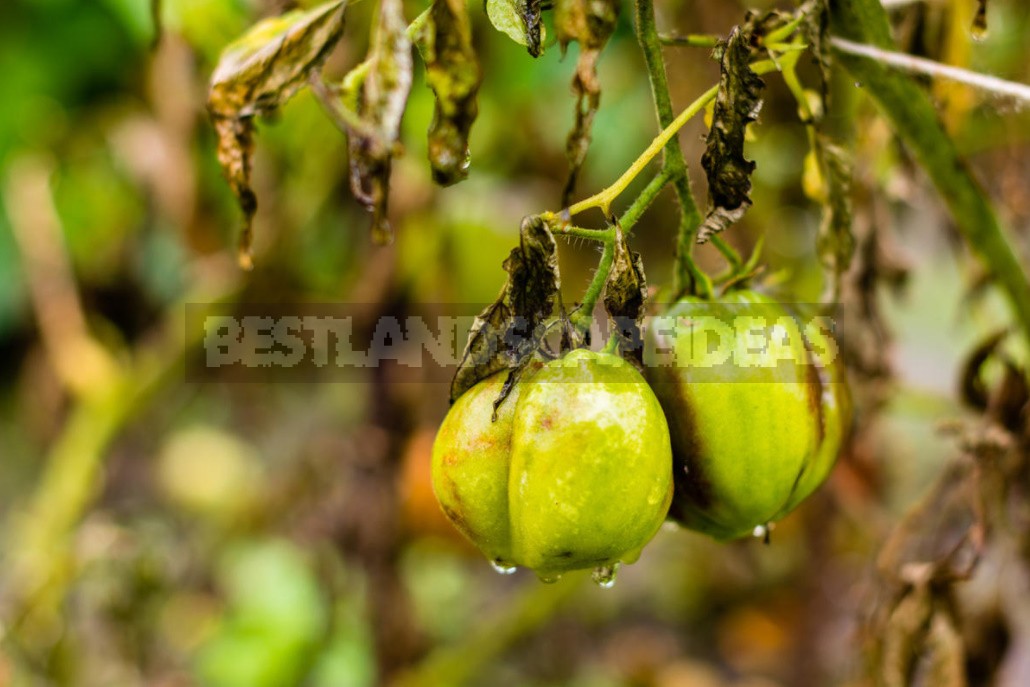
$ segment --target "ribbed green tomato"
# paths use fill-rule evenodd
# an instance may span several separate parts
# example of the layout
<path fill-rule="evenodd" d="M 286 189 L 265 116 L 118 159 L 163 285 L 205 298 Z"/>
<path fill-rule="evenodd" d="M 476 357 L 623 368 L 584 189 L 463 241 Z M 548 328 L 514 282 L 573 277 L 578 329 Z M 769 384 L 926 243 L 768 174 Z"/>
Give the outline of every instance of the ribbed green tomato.
<path fill-rule="evenodd" d="M 637 370 L 617 356 L 578 349 L 527 374 L 501 406 L 496 421 L 491 422 L 492 404 L 506 379 L 502 372 L 478 384 L 457 400 L 440 427 L 433 449 L 433 487 L 442 508 L 455 525 L 493 561 L 501 566 L 524 566 L 547 578 L 569 570 L 610 566 L 620 561 L 632 562 L 664 521 L 672 494 L 671 450 L 668 428 L 658 401 Z"/>
<path fill-rule="evenodd" d="M 673 352 L 664 361 L 647 360 L 646 374 L 668 418 L 673 447 L 675 494 L 669 516 L 687 526 L 725 540 L 747 535 L 786 515 L 825 480 L 834 465 L 850 421 L 850 399 L 835 343 L 820 320 L 805 322 L 768 297 L 749 291 L 728 293 L 717 305 L 695 298 L 682 299 L 647 330 L 651 350 Z"/>

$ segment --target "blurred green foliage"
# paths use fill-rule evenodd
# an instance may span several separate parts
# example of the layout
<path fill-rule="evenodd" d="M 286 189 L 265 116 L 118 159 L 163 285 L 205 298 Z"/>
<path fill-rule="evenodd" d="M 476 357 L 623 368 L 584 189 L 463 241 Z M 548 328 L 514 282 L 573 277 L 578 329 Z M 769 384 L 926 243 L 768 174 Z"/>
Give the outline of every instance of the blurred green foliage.
<path fill-rule="evenodd" d="M 429 460 L 406 440 L 412 428 L 430 432 L 446 410 L 446 379 L 384 391 L 375 383 L 310 385 L 187 384 L 176 367 L 110 446 L 86 511 L 69 536 L 73 559 L 61 580 L 68 593 L 56 614 L 29 631 L 15 626 L 7 560 L 75 400 L 66 395 L 48 359 L 29 291 L 30 272 L 0 196 L 0 685 L 162 685 L 359 687 L 378 683 L 377 639 L 392 592 L 381 588 L 387 570 L 409 600 L 414 657 L 440 658 L 467 645 L 489 657 L 473 685 L 716 685 L 861 684 L 852 641 L 860 586 L 887 525 L 921 491 L 953 448 L 933 430 L 940 418 L 962 416 L 954 381 L 964 352 L 1005 319 L 996 296 L 968 297 L 980 275 L 962 258 L 941 209 L 858 88 L 846 80 L 834 85 L 839 108 L 860 118 L 854 141 L 866 222 L 895 226 L 885 250 L 911 268 L 903 299 L 880 294 L 897 339 L 897 390 L 869 444 L 842 467 L 830 486 L 777 529 L 772 546 L 720 545 L 683 531 L 663 531 L 638 564 L 621 571 L 615 591 L 539 592 L 530 576 L 498 577 L 460 542 L 425 525 L 439 513 L 398 514 L 414 490 L 394 483 L 379 461 L 398 443 L 402 461 Z M 489 303 L 504 283 L 501 262 L 515 241 L 521 216 L 558 206 L 566 168 L 564 146 L 574 107 L 568 84 L 576 61 L 551 44 L 539 61 L 490 26 L 478 2 L 470 5 L 484 76 L 468 181 L 442 191 L 431 184 L 424 146 L 433 103 L 418 62 L 392 181 L 397 243 L 386 250 L 369 245 L 366 216 L 347 191 L 346 142 L 306 92 L 258 126 L 255 184 L 259 194 L 256 271 L 241 276 L 229 262 L 240 215 L 218 169 L 204 99 L 207 80 L 222 48 L 259 18 L 294 3 L 248 0 L 162 0 L 163 39 L 155 45 L 149 5 L 142 0 L 3 0 L 0 4 L 0 184 L 18 159 L 31 155 L 49 164 L 53 204 L 89 331 L 121 360 L 169 327 L 177 333 L 182 299 L 194 297 L 209 271 L 235 283 L 243 302 L 330 302 L 392 299 L 415 311 L 440 303 Z M 786 88 L 770 78 L 764 110 L 747 155 L 757 160 L 752 210 L 726 238 L 746 253 L 764 235 L 769 275 L 799 300 L 816 300 L 824 282 L 813 248 L 820 214 L 800 189 L 806 137 Z M 583 198 L 615 180 L 658 132 L 645 73 L 626 10 L 599 64 L 602 98 L 578 194 Z M 1030 217 L 1030 112 L 978 98 L 952 132 L 1027 252 Z M 969 66 L 1022 82 L 1030 81 L 1030 13 L 1022 0 L 993 0 L 988 39 L 970 46 Z M 668 190 L 639 224 L 633 237 L 653 285 L 669 282 L 676 213 Z M 678 0 L 660 4 L 663 30 L 723 33 L 760 3 Z M 674 103 L 682 107 L 718 78 L 706 51 L 669 49 L 667 56 Z M 374 2 L 355 2 L 328 71 L 339 76 L 363 58 Z M 901 40 L 936 58 L 942 48 L 926 28 L 949 3 L 918 3 L 919 9 L 898 19 Z M 579 300 L 597 261 L 593 246 L 561 245 L 565 302 Z M 703 122 L 687 125 L 680 139 L 700 198 Z M 377 416 L 390 399 L 408 410 L 403 423 Z M 698 258 L 713 273 L 724 267 L 716 250 L 706 245 Z M 412 18 L 425 3 L 408 2 Z"/>

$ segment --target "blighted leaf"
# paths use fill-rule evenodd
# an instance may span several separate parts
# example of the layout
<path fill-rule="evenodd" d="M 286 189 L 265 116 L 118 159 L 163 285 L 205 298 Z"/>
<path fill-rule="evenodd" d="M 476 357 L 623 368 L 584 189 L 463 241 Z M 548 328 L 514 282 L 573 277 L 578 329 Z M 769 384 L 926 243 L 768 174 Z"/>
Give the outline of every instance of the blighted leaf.
<path fill-rule="evenodd" d="M 756 120 L 761 106 L 760 92 L 765 84 L 749 66 L 753 29 L 750 23 L 734 28 L 727 40 L 717 51 L 720 63 L 720 83 L 713 110 L 713 119 L 702 161 L 709 183 L 709 211 L 698 232 L 698 243 L 703 243 L 712 235 L 722 231 L 741 218 L 751 204 L 750 195 L 751 185 L 750 176 L 756 164 L 744 157 L 744 139 L 747 125 Z"/>
<path fill-rule="evenodd" d="M 495 28 L 504 33 L 517 43 L 526 46 L 529 53 L 535 58 L 543 53 L 543 27 L 541 19 L 542 0 L 484 0 L 487 16 Z"/>
<path fill-rule="evenodd" d="M 618 18 L 620 3 L 616 0 L 559 0 L 556 5 L 555 26 L 558 40 L 564 52 L 570 42 L 577 41 L 581 47 L 572 86 L 576 96 L 575 123 L 567 138 L 566 153 L 569 163 L 569 172 L 562 198 L 562 206 L 566 208 L 570 204 L 578 175 L 590 145 L 593 120 L 599 107 L 601 91 L 597 76 L 596 64 L 600 53 L 613 32 Z"/>
<path fill-rule="evenodd" d="M 476 97 L 482 76 L 473 46 L 470 22 L 464 0 L 434 0 L 427 21 L 419 32 L 416 43 L 426 67 L 426 79 L 435 96 L 434 116 L 428 132 L 428 153 L 434 181 L 442 185 L 450 185 L 466 178 L 469 164 L 469 132 L 478 112 Z"/>
<path fill-rule="evenodd" d="M 637 253 L 631 252 L 621 228 L 616 225 L 616 233 L 613 262 L 604 294 L 604 305 L 615 328 L 614 335 L 619 337 L 621 350 L 640 361 L 643 349 L 640 325 L 643 316 L 647 289 L 641 256 Z"/>
<path fill-rule="evenodd" d="M 372 42 L 360 86 L 356 92 L 355 110 L 361 119 L 371 125 L 372 133 L 351 130 L 349 141 L 352 194 L 372 213 L 372 238 L 379 243 L 387 243 L 393 238 L 387 215 L 387 209 L 392 158 L 396 153 L 401 121 L 412 82 L 412 69 L 411 42 L 407 34 L 407 24 L 404 17 L 402 0 L 380 0 Z"/>
<path fill-rule="evenodd" d="M 257 207 L 256 197 L 250 185 L 254 127 L 253 116 L 273 112 L 295 94 L 319 68 L 342 34 L 345 1 L 329 3 L 308 11 L 295 11 L 259 22 L 244 35 L 225 49 L 212 76 L 208 96 L 208 109 L 218 136 L 218 160 L 244 214 L 244 224 L 240 239 L 240 262 L 249 268 L 253 217 Z"/>
<path fill-rule="evenodd" d="M 452 402 L 478 382 L 503 369 L 520 370 L 540 347 L 544 336 L 544 322 L 554 310 L 560 284 L 555 240 L 545 222 L 536 216 L 524 218 L 521 226 L 519 246 L 513 249 L 504 262 L 508 279 L 497 300 L 481 312 L 474 322 L 462 359 L 451 385 Z M 503 392 L 495 405 L 499 405 L 507 394 Z M 516 373 L 509 382 L 518 377 Z"/>
<path fill-rule="evenodd" d="M 824 182 L 823 214 L 817 237 L 817 251 L 824 265 L 832 276 L 832 300 L 839 298 L 842 276 L 849 267 L 855 252 L 856 240 L 852 230 L 853 217 L 851 199 L 851 188 L 852 168 L 849 154 L 822 134 L 816 134 L 816 152 Z"/>

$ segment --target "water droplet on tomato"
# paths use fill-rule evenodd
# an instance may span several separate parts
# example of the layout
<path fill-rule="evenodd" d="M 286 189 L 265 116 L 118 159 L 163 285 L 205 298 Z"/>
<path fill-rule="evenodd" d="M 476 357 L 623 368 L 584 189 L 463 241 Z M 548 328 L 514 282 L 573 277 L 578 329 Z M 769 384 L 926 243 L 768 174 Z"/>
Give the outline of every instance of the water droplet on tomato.
<path fill-rule="evenodd" d="M 594 569 L 592 575 L 592 579 L 600 588 L 609 589 L 613 587 L 616 581 L 617 570 L 618 564 L 606 566 L 600 566 Z"/>

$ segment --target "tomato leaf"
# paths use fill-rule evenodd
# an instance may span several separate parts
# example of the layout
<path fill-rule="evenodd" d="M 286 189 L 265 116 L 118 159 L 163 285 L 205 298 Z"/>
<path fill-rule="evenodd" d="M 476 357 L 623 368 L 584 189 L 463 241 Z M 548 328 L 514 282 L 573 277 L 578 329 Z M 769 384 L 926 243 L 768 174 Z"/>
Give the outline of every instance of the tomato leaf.
<path fill-rule="evenodd" d="M 352 194 L 372 213 L 372 238 L 379 243 L 388 243 L 393 237 L 387 214 L 389 181 L 393 157 L 397 152 L 401 121 L 411 87 L 413 63 L 411 53 L 411 42 L 407 35 L 407 23 L 403 14 L 402 0 L 381 0 L 371 46 L 366 61 L 368 67 L 359 86 L 355 86 L 355 110 L 360 117 L 372 126 L 372 134 L 351 129 L 349 140 Z"/>
<path fill-rule="evenodd" d="M 580 50 L 572 85 L 576 97 L 575 122 L 566 142 L 566 155 L 569 161 L 569 171 L 562 197 L 562 206 L 567 207 L 570 203 L 579 173 L 590 145 L 592 124 L 600 104 L 601 89 L 597 77 L 596 65 L 600 54 L 613 32 L 618 19 L 620 4 L 615 0 L 559 0 L 556 5 L 555 26 L 558 40 L 563 53 L 571 41 L 579 42 Z"/>
<path fill-rule="evenodd" d="M 523 368 L 542 344 L 545 332 L 544 322 L 553 313 L 560 286 L 556 243 L 546 223 L 537 216 L 524 218 L 520 230 L 520 244 L 510 252 L 503 264 L 508 279 L 497 300 L 482 311 L 473 324 L 463 356 L 451 385 L 451 402 L 477 383 L 495 373 L 507 369 L 514 371 L 495 405 L 495 409 L 502 402 Z"/>
<path fill-rule="evenodd" d="M 608 281 L 605 287 L 604 304 L 615 328 L 614 334 L 620 338 L 620 349 L 638 361 L 642 361 L 643 346 L 640 325 L 644 312 L 647 289 L 642 260 L 640 254 L 630 251 L 626 238 L 620 228 L 616 225 L 616 237 L 614 249 L 614 257 Z"/>
<path fill-rule="evenodd" d="M 449 185 L 467 178 L 470 154 L 468 141 L 471 127 L 478 113 L 476 97 L 482 76 L 473 46 L 470 21 L 463 0 L 434 0 L 427 19 L 416 39 L 416 44 L 426 67 L 426 79 L 435 96 L 434 116 L 428 132 L 428 153 L 434 181 L 442 185 Z"/>
<path fill-rule="evenodd" d="M 750 176 L 756 164 L 743 156 L 746 126 L 756 120 L 762 103 L 759 93 L 765 84 L 749 66 L 754 26 L 750 21 L 741 26 L 735 27 L 724 44 L 717 48 L 716 55 L 720 63 L 720 83 L 713 110 L 713 118 L 702 163 L 709 182 L 709 211 L 698 232 L 697 243 L 704 243 L 712 235 L 722 231 L 741 218 L 751 204 L 750 193 L 751 187 Z"/>
<path fill-rule="evenodd" d="M 321 67 L 325 59 L 342 34 L 345 1 L 329 3 L 308 11 L 296 11 L 261 21 L 223 51 L 211 79 L 207 105 L 218 137 L 217 158 L 245 217 L 239 243 L 241 265 L 249 268 L 253 217 L 257 208 L 257 200 L 250 183 L 255 115 L 270 113 L 288 101 Z"/>
<path fill-rule="evenodd" d="M 542 54 L 544 34 L 541 18 L 541 0 L 484 0 L 487 16 L 495 28 L 508 36 L 518 44 L 526 46 L 529 54 L 536 58 Z"/>

